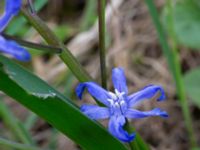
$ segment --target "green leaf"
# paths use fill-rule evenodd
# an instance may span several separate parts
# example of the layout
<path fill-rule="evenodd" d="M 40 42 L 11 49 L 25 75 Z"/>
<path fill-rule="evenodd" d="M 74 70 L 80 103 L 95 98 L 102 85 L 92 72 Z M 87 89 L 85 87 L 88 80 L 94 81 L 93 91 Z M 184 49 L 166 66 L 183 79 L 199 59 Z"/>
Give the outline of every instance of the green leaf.
<path fill-rule="evenodd" d="M 0 90 L 15 99 L 20 103 L 37 114 L 48 122 L 53 126 L 73 140 L 78 144 L 84 148 L 88 150 L 116 149 L 119 150 L 126 150 L 126 147 L 119 141 L 113 137 L 101 126 L 95 122 L 91 120 L 82 114 L 79 110 L 72 102 L 39 78 L 27 71 L 13 62 L 7 58 L 0 56 Z"/>
<path fill-rule="evenodd" d="M 185 74 L 184 78 L 185 88 L 186 86 L 186 91 L 188 95 L 195 104 L 200 108 L 200 68 L 196 68 L 198 69 L 194 69 Z"/>
<path fill-rule="evenodd" d="M 174 7 L 173 15 L 174 21 L 174 29 L 178 42 L 183 45 L 191 48 L 198 49 L 200 48 L 200 8 L 193 2 L 184 2 L 182 3 L 177 3 Z"/>

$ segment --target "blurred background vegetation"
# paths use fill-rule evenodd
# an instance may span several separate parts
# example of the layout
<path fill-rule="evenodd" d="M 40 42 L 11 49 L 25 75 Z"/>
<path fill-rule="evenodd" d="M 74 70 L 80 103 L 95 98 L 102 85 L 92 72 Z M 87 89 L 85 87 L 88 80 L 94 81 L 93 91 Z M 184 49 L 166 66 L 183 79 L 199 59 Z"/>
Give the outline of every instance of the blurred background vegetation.
<path fill-rule="evenodd" d="M 175 84 L 170 74 L 166 59 L 162 53 L 162 49 L 159 43 L 155 28 L 146 5 L 143 0 L 108 0 L 106 11 L 106 21 L 107 27 L 106 38 L 107 58 L 106 58 L 109 77 L 110 82 L 110 72 L 113 67 L 118 66 L 122 66 L 125 70 L 128 82 L 129 92 L 133 92 L 148 84 L 158 84 L 163 86 L 167 95 L 167 102 L 159 104 L 154 101 L 149 101 L 139 106 L 139 109 L 148 110 L 155 106 L 159 106 L 165 109 L 170 115 L 169 119 L 165 120 L 158 118 L 149 118 L 144 120 L 132 121 L 137 131 L 152 148 L 158 150 L 189 150 L 189 141 L 175 87 Z M 93 0 L 33 0 L 35 9 L 37 10 L 38 14 L 79 60 L 89 73 L 97 80 L 100 78 L 100 71 L 98 45 L 97 6 L 97 1 Z M 173 1 L 173 9 L 169 9 L 168 1 L 160 0 L 156 0 L 155 2 L 159 12 L 168 41 L 172 46 L 176 45 L 179 55 L 179 62 L 180 62 L 193 121 L 193 125 L 198 142 L 200 143 L 200 135 L 198 134 L 200 130 L 200 72 L 200 52 L 200 2 L 197 0 L 181 0 Z M 47 148 L 59 150 L 75 150 L 80 149 L 78 146 L 44 121 L 2 93 L 0 93 L 1 98 L 0 105 L 0 135 L 14 141 L 23 141 L 24 137 L 20 137 L 21 127 L 31 132 L 27 133 L 27 137 L 32 136 L 33 142 L 43 148 Z M 76 104 L 80 105 L 74 93 L 74 89 L 78 82 L 72 74 L 60 60 L 57 56 L 31 49 L 32 57 L 32 61 L 28 64 L 22 64 L 30 69 L 36 74 L 53 86 L 58 89 L 67 96 L 72 98 Z M 13 19 L 6 30 L 7 34 L 38 43 L 46 44 L 36 31 L 27 23 L 21 15 Z M 91 97 L 86 96 L 84 102 L 94 102 Z M 14 116 L 12 121 L 6 120 L 6 115 Z M 5 150 L 11 150 L 7 147 L 2 147 L 0 143 L 0 149 Z M 0 10 L 4 9 L 1 1 Z M 111 84 L 109 81 L 109 89 L 112 89 Z M 170 22 L 170 17 L 173 17 L 173 22 Z M 16 125 L 10 123 L 15 123 Z"/>

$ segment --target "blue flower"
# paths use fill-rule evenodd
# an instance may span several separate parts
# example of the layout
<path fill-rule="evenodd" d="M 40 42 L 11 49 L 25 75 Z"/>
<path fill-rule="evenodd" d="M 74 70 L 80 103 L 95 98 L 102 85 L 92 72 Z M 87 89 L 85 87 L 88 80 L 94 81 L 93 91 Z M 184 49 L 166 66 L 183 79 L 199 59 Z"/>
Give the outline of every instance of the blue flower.
<path fill-rule="evenodd" d="M 105 119 L 109 118 L 109 122 L 108 127 L 110 133 L 114 136 L 120 140 L 124 142 L 128 142 L 132 141 L 135 137 L 135 133 L 130 134 L 126 131 L 123 128 L 127 118 L 133 119 L 138 118 L 143 118 L 153 116 L 159 116 L 164 118 L 168 117 L 168 113 L 158 108 L 148 111 L 140 111 L 133 108 L 137 103 L 147 99 L 151 99 L 156 93 L 160 92 L 160 97 L 156 100 L 161 101 L 165 100 L 165 94 L 163 88 L 160 86 L 154 85 L 150 85 L 145 87 L 139 91 L 128 96 L 128 89 L 126 84 L 126 80 L 123 68 L 114 68 L 112 71 L 112 79 L 115 89 L 115 93 L 106 90 L 102 88 L 94 82 L 87 82 L 81 83 L 77 86 L 76 91 L 77 96 L 82 100 L 82 95 L 85 89 L 87 89 L 89 93 L 99 101 L 107 107 L 99 107 L 101 106 L 83 104 L 81 107 L 81 111 L 85 114 L 90 118 L 96 120 L 101 119 Z"/>
<path fill-rule="evenodd" d="M 0 52 L 2 52 L 11 56 L 17 59 L 22 61 L 26 61 L 30 60 L 30 55 L 27 51 L 14 41 L 8 40 L 6 40 L 1 34 L 0 36 Z M 0 34 L 5 29 L 9 22 L 13 17 L 13 16 L 17 15 L 21 7 L 22 2 L 20 1 L 22 0 L 5 0 L 5 10 L 4 12 L 0 18 Z"/>
<path fill-rule="evenodd" d="M 16 42 L 11 40 L 7 40 L 2 36 L 0 34 L 0 51 L 1 51 L 7 54 L 12 56 L 18 60 L 22 61 L 26 61 L 30 60 L 30 56 L 31 57 L 29 53 L 22 47 L 17 43 Z"/>

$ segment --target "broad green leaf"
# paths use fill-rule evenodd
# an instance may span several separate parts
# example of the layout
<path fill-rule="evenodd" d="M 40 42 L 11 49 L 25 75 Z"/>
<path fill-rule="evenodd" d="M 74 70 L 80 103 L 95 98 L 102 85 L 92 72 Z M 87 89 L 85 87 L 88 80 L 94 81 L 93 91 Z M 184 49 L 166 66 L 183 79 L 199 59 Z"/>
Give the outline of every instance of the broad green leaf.
<path fill-rule="evenodd" d="M 178 3 L 175 5 L 173 15 L 174 13 L 173 19 L 174 17 L 174 29 L 178 42 L 183 45 L 191 48 L 198 49 L 200 48 L 200 7 L 197 7 L 199 6 L 194 4 L 196 3 L 190 2 L 184 2 L 182 3 Z"/>
<path fill-rule="evenodd" d="M 13 98 L 26 107 L 31 110 L 51 124 L 53 126 L 73 140 L 78 144 L 84 148 L 88 150 L 96 150 L 109 149 L 126 150 L 126 147 L 119 141 L 113 137 L 100 125 L 84 116 L 74 104 L 67 98 L 51 87 L 46 83 L 31 73 L 27 71 L 13 62 L 7 58 L 0 56 L 0 90 Z"/>
<path fill-rule="evenodd" d="M 189 98 L 190 96 L 192 100 L 199 108 L 200 106 L 200 68 L 199 68 L 192 70 L 185 74 L 184 78 L 185 88 L 186 86 L 186 91 L 189 96 Z"/>

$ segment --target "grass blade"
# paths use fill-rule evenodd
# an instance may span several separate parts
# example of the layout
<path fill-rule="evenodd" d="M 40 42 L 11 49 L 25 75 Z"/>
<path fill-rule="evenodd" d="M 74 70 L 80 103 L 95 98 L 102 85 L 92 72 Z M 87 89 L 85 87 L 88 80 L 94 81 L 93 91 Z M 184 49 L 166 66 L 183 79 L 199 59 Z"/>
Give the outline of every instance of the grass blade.
<path fill-rule="evenodd" d="M 190 112 L 188 103 L 185 92 L 185 89 L 181 72 L 181 66 L 179 62 L 179 58 L 178 54 L 177 49 L 171 49 L 167 41 L 166 37 L 159 19 L 159 16 L 155 5 L 153 1 L 151 0 L 145 0 L 146 3 L 148 7 L 153 21 L 157 31 L 160 43 L 162 47 L 163 52 L 166 58 L 172 75 L 176 84 L 176 88 L 180 103 L 183 111 L 183 115 L 185 120 L 186 127 L 188 131 L 190 142 L 191 146 L 194 147 L 196 146 L 196 140 L 194 134 Z"/>

